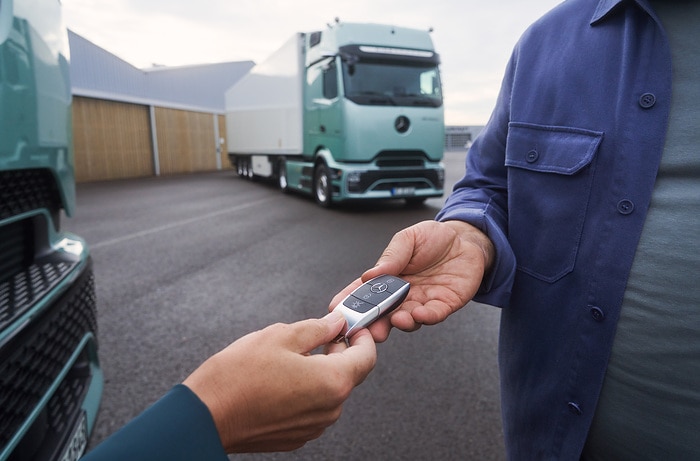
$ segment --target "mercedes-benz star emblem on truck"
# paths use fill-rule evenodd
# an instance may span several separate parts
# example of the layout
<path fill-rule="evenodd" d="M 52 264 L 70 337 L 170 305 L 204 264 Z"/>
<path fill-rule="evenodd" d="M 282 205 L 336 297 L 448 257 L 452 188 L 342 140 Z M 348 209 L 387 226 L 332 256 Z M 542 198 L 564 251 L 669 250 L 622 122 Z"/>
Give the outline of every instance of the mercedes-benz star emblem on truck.
<path fill-rule="evenodd" d="M 397 117 L 394 123 L 394 126 L 397 132 L 402 133 L 406 133 L 408 130 L 410 126 L 410 121 L 407 117 L 402 115 L 402 116 Z"/>

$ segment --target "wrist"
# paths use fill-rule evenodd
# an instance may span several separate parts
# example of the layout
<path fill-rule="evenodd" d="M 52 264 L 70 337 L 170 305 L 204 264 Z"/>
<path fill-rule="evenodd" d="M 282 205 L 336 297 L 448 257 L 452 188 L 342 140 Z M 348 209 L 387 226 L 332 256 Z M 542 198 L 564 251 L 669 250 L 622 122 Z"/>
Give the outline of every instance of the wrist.
<path fill-rule="evenodd" d="M 492 266 L 495 259 L 495 249 L 493 243 L 485 233 L 475 226 L 466 222 L 457 220 L 443 221 L 443 223 L 455 231 L 458 235 L 461 241 L 475 246 L 479 248 L 483 256 L 484 270 L 484 274 L 488 273 Z"/>

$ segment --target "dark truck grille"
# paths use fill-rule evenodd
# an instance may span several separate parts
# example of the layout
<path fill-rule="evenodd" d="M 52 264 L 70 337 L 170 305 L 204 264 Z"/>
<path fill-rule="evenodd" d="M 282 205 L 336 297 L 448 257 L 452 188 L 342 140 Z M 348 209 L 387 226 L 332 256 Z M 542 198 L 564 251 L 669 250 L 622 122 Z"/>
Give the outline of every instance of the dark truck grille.
<path fill-rule="evenodd" d="M 87 332 L 96 332 L 95 291 L 92 270 L 90 264 L 76 283 L 58 302 L 54 308 L 45 312 L 24 327 L 0 349 L 0 450 L 4 448 L 55 381 Z M 83 362 L 75 366 L 49 403 L 47 412 L 49 432 L 60 432 L 73 419 L 79 409 L 82 396 L 90 380 L 90 372 L 76 372 L 76 368 L 85 367 Z"/>
<path fill-rule="evenodd" d="M 361 173 L 359 182 L 348 184 L 348 192 L 357 193 L 363 193 L 370 189 L 373 185 L 379 181 L 383 181 L 382 183 L 372 188 L 372 190 L 390 190 L 395 187 L 413 187 L 416 189 L 426 189 L 431 187 L 438 189 L 443 187 L 443 183 L 437 170 L 378 170 L 376 171 L 368 171 Z M 414 180 L 407 183 L 406 178 L 411 178 Z"/>
<path fill-rule="evenodd" d="M 439 189 L 443 187 L 442 175 L 438 170 L 425 168 L 425 164 L 431 161 L 425 152 L 420 150 L 397 150 L 393 151 L 382 151 L 377 154 L 373 161 L 382 170 L 371 170 L 360 173 L 359 181 L 348 183 L 348 193 L 364 193 L 368 191 L 389 191 L 396 187 L 411 187 L 417 190 L 430 188 Z"/>
<path fill-rule="evenodd" d="M 13 223 L 6 226 L 0 227 L 0 332 L 34 305 L 63 279 L 74 268 L 77 263 L 76 259 L 62 258 L 55 254 L 35 261 L 34 233 L 34 220 L 29 219 Z"/>
<path fill-rule="evenodd" d="M 56 183 L 50 171 L 45 169 L 29 169 L 25 170 L 16 170 L 0 171 L 0 221 L 25 212 L 45 208 L 55 213 L 60 207 L 59 195 Z"/>

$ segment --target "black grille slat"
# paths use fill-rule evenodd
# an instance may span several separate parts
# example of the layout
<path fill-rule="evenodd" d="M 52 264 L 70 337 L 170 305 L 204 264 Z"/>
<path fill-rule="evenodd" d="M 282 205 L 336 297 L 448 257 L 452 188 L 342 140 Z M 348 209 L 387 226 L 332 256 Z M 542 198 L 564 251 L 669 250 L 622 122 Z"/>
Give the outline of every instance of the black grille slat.
<path fill-rule="evenodd" d="M 0 220 L 7 219 L 25 212 L 40 209 L 46 209 L 56 213 L 60 208 L 60 197 L 54 177 L 48 169 L 27 169 L 25 170 L 14 170 L 0 171 Z"/>
<path fill-rule="evenodd" d="M 59 283 L 75 266 L 78 262 L 70 261 L 50 261 L 52 262 L 36 263 L 31 265 L 25 270 L 17 274 L 11 279 L 0 283 L 0 331 L 6 327 L 25 312 Z"/>
<path fill-rule="evenodd" d="M 36 406 L 38 402 L 46 393 L 64 367 L 86 333 L 96 332 L 95 291 L 93 274 L 89 269 L 60 303 L 60 307 L 48 312 L 25 330 L 17 340 L 4 346 L 0 360 L 0 449 L 6 445 Z M 61 389 L 60 394 L 50 406 L 50 412 L 53 420 L 49 422 L 52 427 L 62 427 L 68 419 L 73 418 L 77 407 L 75 403 L 87 384 L 90 375 L 81 375 L 72 379 L 68 385 L 73 389 Z M 66 394 L 72 396 L 68 402 L 59 403 Z"/>

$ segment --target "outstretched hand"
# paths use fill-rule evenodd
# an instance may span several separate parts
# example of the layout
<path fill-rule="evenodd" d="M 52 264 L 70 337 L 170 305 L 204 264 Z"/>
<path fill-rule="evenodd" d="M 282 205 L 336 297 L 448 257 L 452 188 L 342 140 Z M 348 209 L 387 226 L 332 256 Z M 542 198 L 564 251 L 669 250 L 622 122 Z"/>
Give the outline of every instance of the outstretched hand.
<path fill-rule="evenodd" d="M 331 343 L 346 323 L 341 314 L 330 314 L 322 319 L 312 319 L 289 324 L 276 324 L 243 337 L 210 358 L 183 382 L 209 407 L 226 453 L 285 451 L 293 450 L 318 437 L 339 418 L 343 404 L 353 389 L 365 379 L 376 363 L 376 346 L 368 330 L 360 330 L 352 339 L 349 347 L 343 343 Z M 325 354 L 311 354 L 312 350 L 325 345 Z"/>
<path fill-rule="evenodd" d="M 494 249 L 488 237 L 475 227 L 460 221 L 435 222 L 425 221 L 398 232 L 394 236 L 375 265 L 333 298 L 330 308 L 335 306 L 348 294 L 362 283 L 381 274 L 399 275 L 412 284 L 407 298 L 399 309 L 386 318 L 379 320 L 369 327 L 376 342 L 386 341 L 392 326 L 405 331 L 415 331 L 423 324 L 432 325 L 442 321 L 469 302 L 476 293 L 486 272 L 492 264 Z"/>

